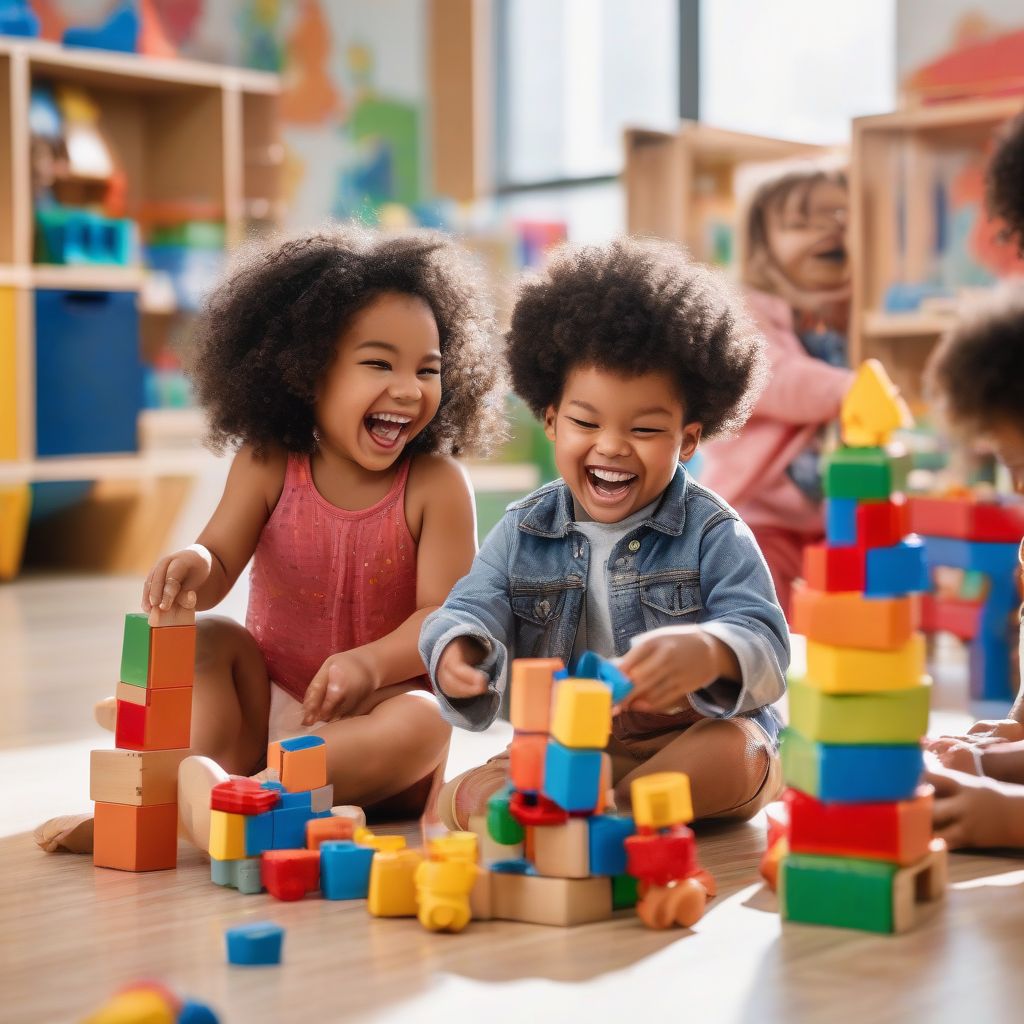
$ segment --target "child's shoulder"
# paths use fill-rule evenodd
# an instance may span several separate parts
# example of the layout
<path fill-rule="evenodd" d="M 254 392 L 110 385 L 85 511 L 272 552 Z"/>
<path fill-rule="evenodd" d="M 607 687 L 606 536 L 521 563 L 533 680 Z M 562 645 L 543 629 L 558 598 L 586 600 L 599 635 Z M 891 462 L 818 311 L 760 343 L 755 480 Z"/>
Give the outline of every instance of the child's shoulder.
<path fill-rule="evenodd" d="M 422 504 L 440 501 L 472 501 L 473 491 L 468 472 L 464 466 L 452 457 L 438 454 L 416 454 L 411 458 L 406 488 L 409 498 Z"/>
<path fill-rule="evenodd" d="M 268 507 L 273 508 L 280 497 L 284 486 L 289 454 L 284 448 L 272 445 L 260 451 L 250 444 L 243 444 L 238 450 L 233 458 L 230 475 L 235 483 L 260 492 L 266 496 Z"/>

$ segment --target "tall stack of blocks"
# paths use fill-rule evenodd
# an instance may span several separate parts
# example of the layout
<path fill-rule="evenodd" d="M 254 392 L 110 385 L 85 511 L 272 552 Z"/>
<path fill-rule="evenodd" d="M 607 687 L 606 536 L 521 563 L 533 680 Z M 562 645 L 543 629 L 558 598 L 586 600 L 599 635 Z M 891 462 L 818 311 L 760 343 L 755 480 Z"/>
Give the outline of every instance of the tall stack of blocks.
<path fill-rule="evenodd" d="M 115 749 L 91 752 L 90 797 L 95 802 L 94 865 L 138 872 L 176 867 L 177 841 L 177 766 L 189 752 L 196 635 L 194 613 L 178 611 L 154 617 L 155 625 L 143 614 L 128 614 L 125 619 L 120 678 L 117 690 Z"/>
<path fill-rule="evenodd" d="M 790 725 L 783 735 L 781 751 L 789 816 L 788 850 L 779 873 L 780 908 L 788 920 L 890 933 L 912 926 L 916 903 L 939 898 L 945 887 L 945 847 L 931 836 L 931 790 L 918 787 L 923 764 L 919 741 L 928 724 L 930 681 L 925 672 L 925 646 L 917 625 L 916 593 L 928 587 L 924 549 L 918 537 L 906 536 L 905 502 L 893 493 L 893 468 L 885 447 L 892 429 L 906 422 L 908 415 L 880 364 L 870 360 L 862 366 L 842 411 L 844 444 L 825 463 L 827 543 L 807 549 L 803 584 L 795 589 L 791 626 L 807 638 L 807 676 L 790 684 Z"/>

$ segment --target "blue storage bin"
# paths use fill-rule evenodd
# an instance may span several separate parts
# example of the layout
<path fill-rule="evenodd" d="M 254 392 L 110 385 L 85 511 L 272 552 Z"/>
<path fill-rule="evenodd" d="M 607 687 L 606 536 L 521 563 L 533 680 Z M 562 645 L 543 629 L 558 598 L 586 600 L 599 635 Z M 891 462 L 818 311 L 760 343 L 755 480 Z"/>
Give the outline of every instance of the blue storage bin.
<path fill-rule="evenodd" d="M 35 292 L 36 336 L 36 413 L 37 453 L 41 456 L 137 451 L 137 418 L 143 403 L 143 368 L 140 355 L 139 319 L 134 292 L 69 291 L 44 289 Z"/>

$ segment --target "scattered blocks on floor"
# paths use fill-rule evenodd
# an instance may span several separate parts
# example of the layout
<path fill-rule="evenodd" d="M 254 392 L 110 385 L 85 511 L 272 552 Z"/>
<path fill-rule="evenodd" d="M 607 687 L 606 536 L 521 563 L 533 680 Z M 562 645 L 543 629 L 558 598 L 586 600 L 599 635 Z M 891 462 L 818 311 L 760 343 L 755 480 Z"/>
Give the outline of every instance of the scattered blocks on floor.
<path fill-rule="evenodd" d="M 252 922 L 228 929 L 226 933 L 227 955 L 230 964 L 250 966 L 278 964 L 281 960 L 284 932 L 282 927 L 272 922 Z"/>
<path fill-rule="evenodd" d="M 417 917 L 416 872 L 424 857 L 418 850 L 403 849 L 395 852 L 379 852 L 372 858 L 368 887 L 368 910 L 371 915 L 381 917 Z"/>
<path fill-rule="evenodd" d="M 141 751 L 118 749 L 92 750 L 90 757 L 90 799 L 99 802 L 142 805 L 175 803 L 177 799 L 177 777 L 179 764 L 189 753 L 188 749 Z"/>
<path fill-rule="evenodd" d="M 798 581 L 794 586 L 791 611 L 792 631 L 819 643 L 876 650 L 894 650 L 906 644 L 911 638 L 918 626 L 919 615 L 917 599 L 913 597 L 883 598 L 868 598 L 857 592 L 823 592 Z"/>
<path fill-rule="evenodd" d="M 177 803 L 158 804 L 141 806 L 102 802 L 95 803 L 93 859 L 95 866 L 130 871 L 144 871 L 169 869 L 176 867 L 178 814 Z"/>
<path fill-rule="evenodd" d="M 904 689 L 915 684 L 926 672 L 924 635 L 916 633 L 898 650 L 880 651 L 830 645 L 807 639 L 807 668 L 804 682 L 815 690 L 831 694 L 859 694 Z"/>
<path fill-rule="evenodd" d="M 283 901 L 293 901 L 301 899 L 309 892 L 313 892 L 320 888 L 321 854 L 318 850 L 299 849 L 289 850 L 277 849 L 266 851 L 261 857 L 261 880 L 263 885 L 272 896 Z"/>
<path fill-rule="evenodd" d="M 267 767 L 278 771 L 281 784 L 291 793 L 317 790 L 327 785 L 326 746 L 322 737 L 306 735 L 272 742 L 268 746 Z"/>
<path fill-rule="evenodd" d="M 425 929 L 433 931 L 460 932 L 471 920 L 470 896 L 479 870 L 475 864 L 464 860 L 423 860 L 417 867 L 415 873 L 415 883 L 418 919 Z"/>
<path fill-rule="evenodd" d="M 320 887 L 324 898 L 332 900 L 366 899 L 368 894 L 371 866 L 375 853 L 374 849 L 349 841 L 328 841 L 320 845 Z"/>

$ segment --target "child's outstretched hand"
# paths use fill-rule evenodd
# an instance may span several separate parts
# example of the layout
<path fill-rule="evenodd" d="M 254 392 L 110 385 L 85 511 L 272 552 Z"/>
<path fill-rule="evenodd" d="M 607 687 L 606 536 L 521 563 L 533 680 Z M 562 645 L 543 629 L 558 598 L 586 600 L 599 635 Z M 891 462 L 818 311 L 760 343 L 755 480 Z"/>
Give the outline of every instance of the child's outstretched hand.
<path fill-rule="evenodd" d="M 486 656 L 486 652 L 480 643 L 469 637 L 463 636 L 451 641 L 442 652 L 438 660 L 436 673 L 438 686 L 449 699 L 462 699 L 481 695 L 486 692 L 488 679 L 485 673 L 476 667 Z"/>
<path fill-rule="evenodd" d="M 368 660 L 355 651 L 348 651 L 330 656 L 319 669 L 307 689 L 303 699 L 303 726 L 309 726 L 318 721 L 327 722 L 351 715 L 377 687 L 376 675 Z"/>
<path fill-rule="evenodd" d="M 142 598 L 142 609 L 148 613 L 155 607 L 167 612 L 175 603 L 186 609 L 194 609 L 197 602 L 197 591 L 208 578 L 211 571 L 211 557 L 209 551 L 198 544 L 161 558 L 150 572 L 145 581 Z"/>
<path fill-rule="evenodd" d="M 933 818 L 936 836 L 945 840 L 950 848 L 969 847 L 1000 848 L 1024 846 L 1024 787 L 939 768 L 927 771 L 923 777 L 935 787 Z"/>
<path fill-rule="evenodd" d="M 665 713 L 672 713 L 685 703 L 688 695 L 707 686 L 722 677 L 741 680 L 741 672 L 736 657 L 727 645 L 698 626 L 676 634 L 656 636 L 637 644 L 617 662 L 618 667 L 634 683 L 634 689 L 622 704 L 623 709 Z"/>

